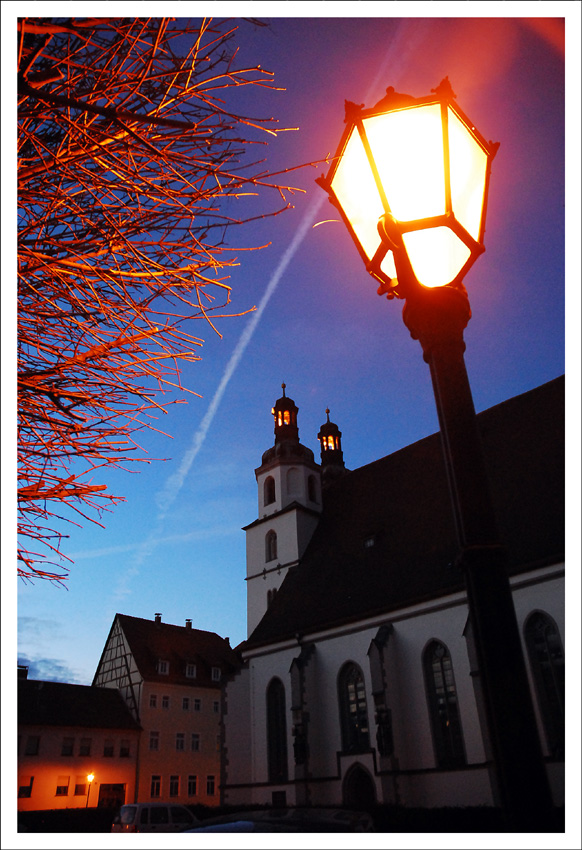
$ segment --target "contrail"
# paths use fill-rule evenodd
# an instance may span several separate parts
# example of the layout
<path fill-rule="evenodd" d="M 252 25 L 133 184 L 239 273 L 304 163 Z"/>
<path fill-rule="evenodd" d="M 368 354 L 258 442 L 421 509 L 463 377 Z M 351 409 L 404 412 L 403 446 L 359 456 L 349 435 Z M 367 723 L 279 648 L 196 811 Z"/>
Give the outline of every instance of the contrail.
<path fill-rule="evenodd" d="M 114 594 L 114 601 L 118 601 L 131 592 L 129 586 L 131 579 L 139 573 L 139 568 L 148 556 L 153 552 L 161 538 L 166 515 L 179 494 L 186 478 L 198 453 L 202 447 L 228 384 L 250 341 L 265 309 L 281 278 L 311 227 L 313 222 L 325 199 L 324 194 L 314 200 L 304 215 L 290 244 L 284 253 L 275 271 L 271 277 L 257 309 L 252 314 L 227 364 L 218 387 L 200 424 L 193 436 L 190 446 L 182 458 L 178 470 L 167 479 L 162 490 L 155 497 L 159 509 L 155 525 L 141 545 L 133 558 L 130 566 L 118 580 Z"/>
<path fill-rule="evenodd" d="M 271 277 L 257 309 L 252 314 L 229 360 L 217 389 L 202 421 L 193 436 L 191 445 L 183 457 L 179 469 L 167 480 L 163 489 L 156 498 L 163 516 L 173 503 L 181 489 L 194 460 L 203 444 L 228 384 L 246 349 L 253 335 L 265 309 L 287 267 L 303 241 L 325 199 L 323 195 L 314 200 L 304 215 L 290 244 L 284 253 L 275 271 Z"/>
<path fill-rule="evenodd" d="M 179 494 L 196 457 L 202 447 L 230 380 L 250 342 L 263 313 L 281 278 L 303 241 L 326 198 L 323 193 L 312 202 L 304 215 L 291 242 L 282 257 L 268 284 L 257 309 L 251 316 L 227 364 L 218 387 L 200 424 L 193 436 L 190 446 L 182 458 L 178 470 L 167 479 L 162 489 L 156 496 L 156 502 L 159 509 L 155 526 L 140 547 L 129 568 L 118 582 L 115 597 L 121 598 L 130 592 L 128 585 L 131 578 L 139 572 L 139 568 L 148 555 L 154 550 L 161 537 L 164 521 L 167 513 Z M 427 20 L 417 19 L 407 21 L 401 20 L 382 63 L 365 97 L 365 103 L 377 96 L 379 86 L 383 84 L 389 71 L 391 85 L 396 83 L 412 52 L 424 38 L 430 24 Z"/>

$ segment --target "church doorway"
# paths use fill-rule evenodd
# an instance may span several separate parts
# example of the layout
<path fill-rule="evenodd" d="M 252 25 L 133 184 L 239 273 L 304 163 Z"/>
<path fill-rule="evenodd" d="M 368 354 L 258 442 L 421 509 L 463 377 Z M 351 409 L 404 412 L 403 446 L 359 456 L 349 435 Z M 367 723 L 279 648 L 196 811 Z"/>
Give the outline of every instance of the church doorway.
<path fill-rule="evenodd" d="M 343 799 L 344 805 L 351 809 L 360 810 L 368 810 L 376 804 L 376 797 L 374 781 L 368 771 L 359 764 L 355 764 L 348 770 L 343 783 Z"/>

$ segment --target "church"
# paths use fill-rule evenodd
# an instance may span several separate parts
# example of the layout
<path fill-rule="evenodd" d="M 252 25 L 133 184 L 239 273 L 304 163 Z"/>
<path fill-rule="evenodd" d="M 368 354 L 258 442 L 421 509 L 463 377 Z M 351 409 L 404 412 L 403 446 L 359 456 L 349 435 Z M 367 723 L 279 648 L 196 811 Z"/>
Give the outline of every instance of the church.
<path fill-rule="evenodd" d="M 246 527 L 247 639 L 237 648 L 243 663 L 228 679 L 223 695 L 222 802 L 228 805 L 300 805 L 366 807 L 377 804 L 423 807 L 494 805 L 482 726 L 475 663 L 469 640 L 467 593 L 458 563 L 456 539 L 439 433 L 434 434 L 361 468 L 349 471 L 344 464 L 341 430 L 328 418 L 319 431 L 319 460 L 299 441 L 298 406 L 284 391 L 272 409 L 275 439 L 255 471 L 258 491 L 258 517 Z M 510 582 L 545 763 L 555 806 L 564 803 L 564 664 L 565 576 L 564 376 L 479 413 L 478 423 L 503 545 L 507 552 Z"/>

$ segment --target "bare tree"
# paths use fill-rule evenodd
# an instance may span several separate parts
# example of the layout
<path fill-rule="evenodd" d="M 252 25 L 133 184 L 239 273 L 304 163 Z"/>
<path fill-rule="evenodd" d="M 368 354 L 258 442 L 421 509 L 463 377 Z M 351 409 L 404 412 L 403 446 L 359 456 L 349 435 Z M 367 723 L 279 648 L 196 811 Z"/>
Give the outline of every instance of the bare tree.
<path fill-rule="evenodd" d="M 228 21 L 172 19 L 64 19 L 28 18 L 19 20 L 18 120 L 19 212 L 18 281 L 18 346 L 19 576 L 61 581 L 69 571 L 63 562 L 61 521 L 98 521 L 104 509 L 119 500 L 93 477 L 98 469 L 141 458 L 136 432 L 155 425 L 153 415 L 175 401 L 180 382 L 179 361 L 196 361 L 201 340 L 184 327 L 194 318 L 208 321 L 229 302 L 228 267 L 237 260 L 225 243 L 225 231 L 246 218 L 232 215 L 232 200 L 275 191 L 278 201 L 255 216 L 274 215 L 286 208 L 288 191 L 248 151 L 277 131 L 274 119 L 252 119 L 237 113 L 234 106 L 239 86 L 274 86 L 271 75 L 259 68 L 235 69 L 235 25 Z"/>

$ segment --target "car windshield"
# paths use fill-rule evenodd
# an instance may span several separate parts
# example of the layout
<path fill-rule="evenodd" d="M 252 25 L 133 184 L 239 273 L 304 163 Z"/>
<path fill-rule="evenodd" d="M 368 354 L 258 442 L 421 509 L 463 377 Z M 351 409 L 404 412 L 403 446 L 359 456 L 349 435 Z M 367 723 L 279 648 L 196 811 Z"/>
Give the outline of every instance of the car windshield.
<path fill-rule="evenodd" d="M 134 824 L 135 816 L 137 808 L 136 806 L 124 806 L 121 808 L 120 819 L 120 823 L 125 825 Z"/>

